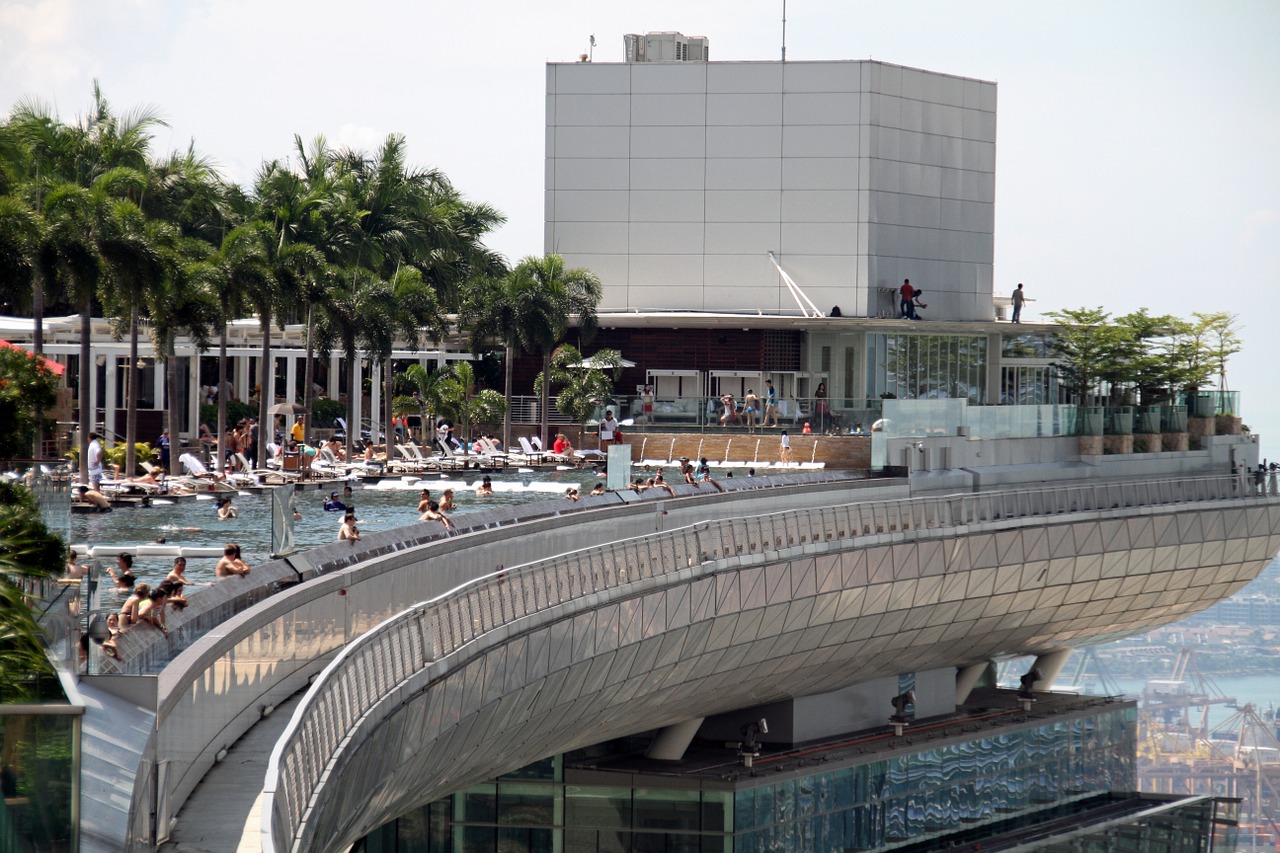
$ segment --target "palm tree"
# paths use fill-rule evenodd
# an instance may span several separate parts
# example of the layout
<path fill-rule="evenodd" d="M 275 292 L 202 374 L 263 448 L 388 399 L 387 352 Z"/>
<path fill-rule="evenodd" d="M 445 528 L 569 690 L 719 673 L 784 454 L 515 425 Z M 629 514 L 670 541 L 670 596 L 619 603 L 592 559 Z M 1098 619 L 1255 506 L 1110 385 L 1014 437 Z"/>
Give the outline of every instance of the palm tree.
<path fill-rule="evenodd" d="M 586 423 L 601 405 L 607 405 L 613 393 L 614 385 L 622 365 L 622 355 L 615 349 L 601 349 L 591 357 L 591 366 L 584 365 L 584 357 L 578 349 L 568 344 L 562 344 L 552 353 L 549 373 L 540 374 L 535 380 L 535 390 L 541 394 L 547 384 L 558 387 L 556 405 L 558 411 L 573 416 L 585 434 Z"/>
<path fill-rule="evenodd" d="M 518 264 L 501 288 L 504 305 L 494 307 L 500 318 L 493 326 L 527 352 L 541 354 L 543 362 L 543 375 L 551 375 L 551 353 L 564 336 L 571 322 L 576 318 L 580 340 L 585 343 L 593 337 L 597 326 L 597 307 L 602 295 L 600 278 L 585 268 L 566 269 L 563 258 L 555 253 L 540 257 L 527 257 Z M 548 440 L 549 383 L 542 383 L 539 396 L 540 435 L 544 448 Z"/>
<path fill-rule="evenodd" d="M 433 411 L 446 415 L 463 428 L 464 454 L 468 452 L 476 424 L 483 422 L 491 422 L 502 416 L 507 406 L 507 399 L 492 389 L 478 389 L 471 362 L 459 361 L 432 382 L 424 382 L 425 372 L 416 364 L 413 376 L 419 387 L 422 397 Z"/>
<path fill-rule="evenodd" d="M 44 635 L 21 587 L 22 579 L 56 578 L 61 571 L 65 544 L 46 527 L 38 504 L 26 487 L 6 481 L 0 481 L 0 703 L 30 701 L 37 697 L 31 686 L 33 677 L 53 676 L 54 672 L 44 651 Z"/>

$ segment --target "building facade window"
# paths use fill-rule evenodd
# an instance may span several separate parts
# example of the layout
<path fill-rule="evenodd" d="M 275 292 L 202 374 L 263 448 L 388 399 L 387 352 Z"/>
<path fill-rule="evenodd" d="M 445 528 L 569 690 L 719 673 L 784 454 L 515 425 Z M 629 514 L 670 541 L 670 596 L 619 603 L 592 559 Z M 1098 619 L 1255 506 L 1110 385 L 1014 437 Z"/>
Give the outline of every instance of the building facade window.
<path fill-rule="evenodd" d="M 975 404 L 981 404 L 985 396 L 987 353 L 987 336 L 868 334 L 867 339 L 867 388 L 869 397 L 890 397 L 898 399 L 966 399 Z"/>

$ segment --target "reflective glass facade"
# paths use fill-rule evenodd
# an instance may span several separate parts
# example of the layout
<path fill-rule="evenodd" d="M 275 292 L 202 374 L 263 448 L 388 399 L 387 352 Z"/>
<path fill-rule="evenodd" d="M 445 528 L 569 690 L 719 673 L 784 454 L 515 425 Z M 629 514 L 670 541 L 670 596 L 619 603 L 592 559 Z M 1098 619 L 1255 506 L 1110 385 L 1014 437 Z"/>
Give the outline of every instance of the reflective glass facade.
<path fill-rule="evenodd" d="M 1135 788 L 1135 709 L 1126 705 L 1021 728 L 1001 727 L 968 740 L 877 757 L 834 769 L 770 780 L 768 776 L 742 776 L 735 780 L 681 777 L 682 788 L 659 776 L 601 771 L 591 773 L 592 784 L 582 784 L 571 769 L 567 779 L 560 756 L 423 807 L 380 829 L 362 842 L 365 853 L 657 853 L 750 853 L 890 848 L 915 844 L 1055 809 L 1103 792 Z M 593 784 L 608 775 L 617 775 L 618 785 Z"/>
<path fill-rule="evenodd" d="M 79 792 L 78 742 L 80 717 L 69 714 L 4 714 L 0 708 L 0 790 L 3 794 L 3 804 L 0 808 L 0 850 L 61 852 L 77 850 L 76 808 Z"/>
<path fill-rule="evenodd" d="M 874 399 L 888 394 L 897 399 L 966 399 L 976 404 L 984 402 L 989 339 L 983 335 L 867 334 L 867 396 Z"/>

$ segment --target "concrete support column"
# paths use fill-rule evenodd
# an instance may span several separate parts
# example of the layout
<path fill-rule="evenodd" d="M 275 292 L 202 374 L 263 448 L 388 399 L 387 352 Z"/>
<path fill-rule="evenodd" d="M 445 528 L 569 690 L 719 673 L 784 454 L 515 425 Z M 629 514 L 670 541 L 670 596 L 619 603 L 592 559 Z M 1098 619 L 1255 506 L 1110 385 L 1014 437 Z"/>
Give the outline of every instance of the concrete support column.
<path fill-rule="evenodd" d="M 188 419 L 189 429 L 187 433 L 187 440 L 190 444 L 195 445 L 199 432 L 200 419 L 199 414 L 202 397 L 200 381 L 200 354 L 195 348 L 191 348 L 186 355 L 190 360 L 190 368 L 187 373 L 187 382 L 188 390 L 187 397 Z M 210 426 L 216 430 L 216 423 Z"/>
<path fill-rule="evenodd" d="M 363 393 L 362 393 L 364 373 L 363 355 L 358 350 L 356 354 L 355 387 L 351 389 L 352 401 L 352 414 L 353 422 L 348 425 L 353 442 L 358 442 L 361 434 L 361 425 L 363 417 Z"/>
<path fill-rule="evenodd" d="M 671 725 L 661 730 L 650 745 L 645 754 L 648 759 L 661 761 L 678 761 L 682 759 L 691 741 L 695 737 L 705 718 L 700 717 Z"/>
<path fill-rule="evenodd" d="M 956 705 L 964 704 L 972 691 L 989 667 L 990 663 L 985 661 L 980 663 L 972 664 L 958 669 L 956 680 Z"/>
<path fill-rule="evenodd" d="M 1040 670 L 1041 678 L 1032 684 L 1032 690 L 1050 690 L 1073 650 L 1066 648 L 1039 655 L 1032 666 Z"/>
<path fill-rule="evenodd" d="M 91 351 L 90 359 L 89 382 L 89 389 L 80 389 L 79 407 L 88 407 L 89 415 L 90 431 L 96 430 L 96 410 L 101 393 L 99 388 L 96 355 Z"/>
<path fill-rule="evenodd" d="M 155 407 L 165 410 L 169 409 L 169 402 L 166 395 L 165 380 L 165 368 L 164 363 L 153 350 L 152 364 L 153 368 L 153 393 L 152 397 Z M 154 441 L 154 438 L 145 438 L 139 435 L 139 440 L 147 440 Z M 171 435 L 171 440 L 176 433 L 175 429 Z"/>
<path fill-rule="evenodd" d="M 297 357 L 292 353 L 285 355 L 286 369 L 286 401 L 291 403 L 298 402 L 297 385 Z"/>
<path fill-rule="evenodd" d="M 340 380 L 341 360 L 339 355 L 331 355 L 330 362 L 330 367 L 328 377 L 327 397 L 334 400 L 338 400 L 340 396 L 339 384 Z"/>
<path fill-rule="evenodd" d="M 381 403 L 382 379 L 385 374 L 385 366 L 371 362 L 370 367 L 371 379 L 371 398 L 370 402 L 371 440 L 376 444 L 379 430 L 379 422 L 382 409 Z"/>

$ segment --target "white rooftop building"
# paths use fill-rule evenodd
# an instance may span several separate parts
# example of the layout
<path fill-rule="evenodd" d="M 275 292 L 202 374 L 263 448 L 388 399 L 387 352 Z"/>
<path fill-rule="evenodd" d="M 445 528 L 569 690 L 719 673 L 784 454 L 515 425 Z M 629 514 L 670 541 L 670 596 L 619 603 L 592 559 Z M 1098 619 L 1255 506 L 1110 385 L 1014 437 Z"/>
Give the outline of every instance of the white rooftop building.
<path fill-rule="evenodd" d="M 896 316 L 895 293 L 905 277 L 926 291 L 930 319 L 991 321 L 995 174 L 996 84 L 873 61 L 787 62 L 715 62 L 676 60 L 675 46 L 696 41 L 671 32 L 627 39 L 628 56 L 647 61 L 547 64 L 546 249 L 599 274 L 605 287 L 602 309 L 799 312 L 798 304 L 768 253 L 773 252 L 782 270 L 826 313 L 838 305 L 845 316 Z"/>

